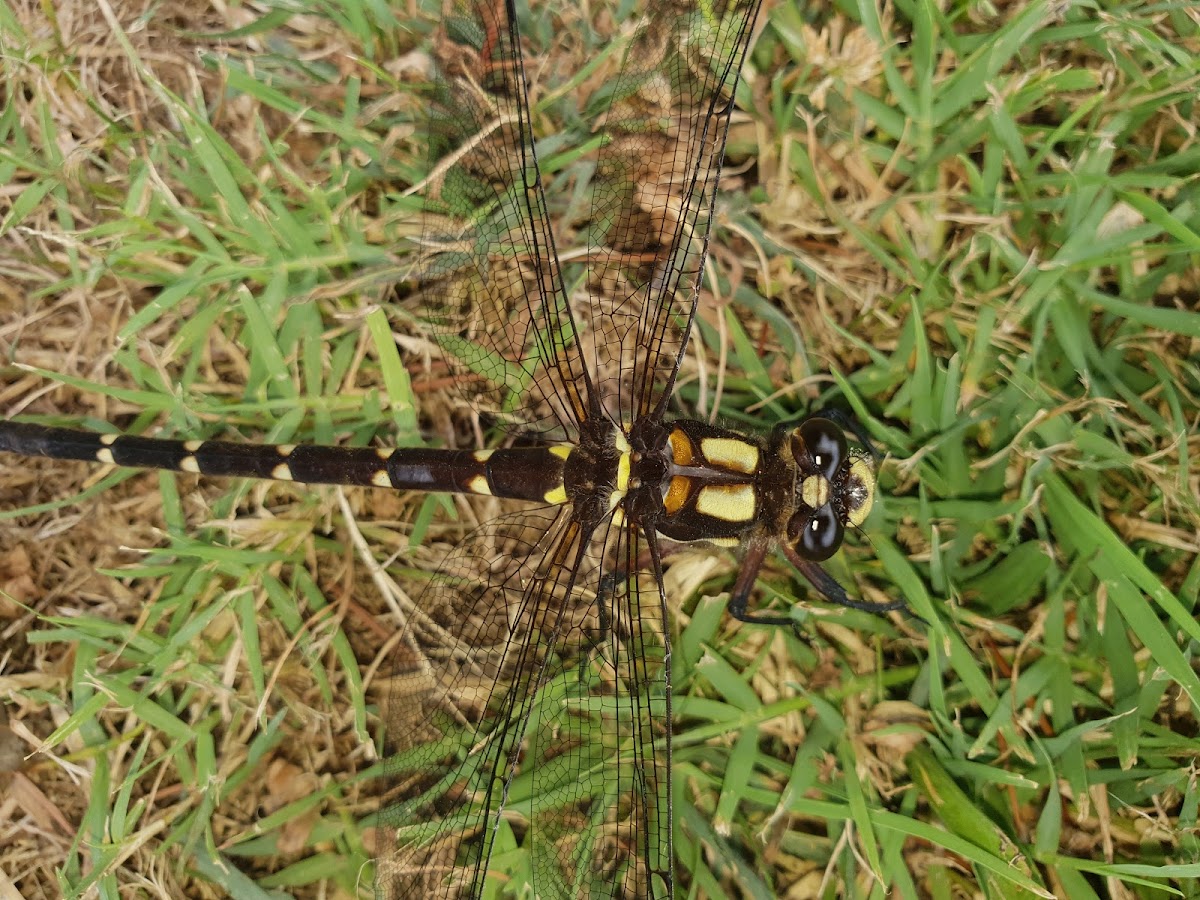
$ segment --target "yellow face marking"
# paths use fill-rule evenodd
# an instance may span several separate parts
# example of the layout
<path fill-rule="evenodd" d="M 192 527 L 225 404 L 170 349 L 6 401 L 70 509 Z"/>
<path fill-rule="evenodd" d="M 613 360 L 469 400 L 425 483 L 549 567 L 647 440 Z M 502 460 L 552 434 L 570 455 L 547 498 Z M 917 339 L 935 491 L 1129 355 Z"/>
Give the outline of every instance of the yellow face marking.
<path fill-rule="evenodd" d="M 189 455 L 182 458 L 179 463 L 179 469 L 186 472 L 195 473 L 199 473 L 200 469 L 196 457 Z"/>
<path fill-rule="evenodd" d="M 672 452 L 672 459 L 675 464 L 681 466 L 688 466 L 692 464 L 694 453 L 693 445 L 687 435 L 681 429 L 674 429 L 669 436 L 669 442 Z"/>
<path fill-rule="evenodd" d="M 851 465 L 849 478 L 852 485 L 857 481 L 861 483 L 861 488 L 850 490 L 850 497 L 857 501 L 857 506 L 852 502 L 848 511 L 848 522 L 855 527 L 860 527 L 868 516 L 873 506 L 875 490 L 875 476 L 868 458 L 855 458 Z"/>
<path fill-rule="evenodd" d="M 106 447 L 99 450 L 96 454 L 96 459 L 102 463 L 113 464 L 115 463 L 111 450 Z"/>
<path fill-rule="evenodd" d="M 701 514 L 728 522 L 748 522 L 753 520 L 756 508 L 755 492 L 753 486 L 748 485 L 707 485 L 700 490 L 696 503 L 696 510 Z"/>
<path fill-rule="evenodd" d="M 759 461 L 759 449 L 754 445 L 741 440 L 729 438 L 706 438 L 701 441 L 701 452 L 709 463 L 729 470 L 753 475 L 757 470 Z"/>
<path fill-rule="evenodd" d="M 557 445 L 552 445 L 549 449 L 552 455 L 556 456 L 565 461 L 570 456 L 572 449 L 572 445 L 564 444 Z"/>
<path fill-rule="evenodd" d="M 477 462 L 482 463 L 486 463 L 490 456 L 494 453 L 494 449 L 474 450 L 473 459 Z"/>
<path fill-rule="evenodd" d="M 119 435 L 111 434 L 105 434 L 100 436 L 100 442 L 105 446 L 110 446 L 119 439 Z"/>
<path fill-rule="evenodd" d="M 376 454 L 381 461 L 386 461 L 391 457 L 394 452 L 394 448 L 376 448 Z"/>
<path fill-rule="evenodd" d="M 620 453 L 625 454 L 630 452 L 632 448 L 628 441 L 624 432 L 617 431 L 614 436 L 614 446 Z"/>
<path fill-rule="evenodd" d="M 276 445 L 276 450 L 279 455 L 283 457 L 287 457 L 296 449 L 296 445 L 292 444 L 282 444 L 280 445 Z"/>
<path fill-rule="evenodd" d="M 189 453 L 194 453 L 198 451 L 204 443 L 204 441 L 198 440 L 188 440 L 183 443 L 183 449 Z"/>
<path fill-rule="evenodd" d="M 564 484 L 560 484 L 544 494 L 544 499 L 548 504 L 557 505 L 561 505 L 567 503 L 567 497 Z"/>
<path fill-rule="evenodd" d="M 818 509 L 826 505 L 830 498 L 830 485 L 827 479 L 821 475 L 810 475 L 801 481 L 800 500 L 813 510 Z"/>
<path fill-rule="evenodd" d="M 613 490 L 608 497 L 608 505 L 609 511 L 614 511 L 626 496 L 626 492 L 622 490 Z"/>
<path fill-rule="evenodd" d="M 378 470 L 372 475 L 371 480 L 372 485 L 380 487 L 392 487 L 392 482 L 386 470 L 382 469 Z"/>
<path fill-rule="evenodd" d="M 626 517 L 623 508 L 619 507 L 613 510 L 611 522 L 614 527 L 623 527 L 626 522 Z"/>
<path fill-rule="evenodd" d="M 474 494 L 486 496 L 490 496 L 492 492 L 485 476 L 481 474 L 472 477 L 467 484 L 467 490 Z"/>
<path fill-rule="evenodd" d="M 668 515 L 673 515 L 685 506 L 690 493 L 691 480 L 683 476 L 673 476 L 671 480 L 667 491 L 663 499 L 663 508 Z"/>
<path fill-rule="evenodd" d="M 292 481 L 293 479 L 289 466 L 285 463 L 281 463 L 272 469 L 271 476 L 273 479 L 281 481 Z"/>

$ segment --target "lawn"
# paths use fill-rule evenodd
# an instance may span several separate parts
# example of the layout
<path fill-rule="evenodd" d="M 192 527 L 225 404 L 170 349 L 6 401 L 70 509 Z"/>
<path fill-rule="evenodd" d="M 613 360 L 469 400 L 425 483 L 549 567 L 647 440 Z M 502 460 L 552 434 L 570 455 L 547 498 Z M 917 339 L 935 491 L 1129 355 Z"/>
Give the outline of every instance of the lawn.
<path fill-rule="evenodd" d="M 824 605 L 782 557 L 770 557 L 756 583 L 755 604 L 795 618 L 797 630 L 740 625 L 724 612 L 739 566 L 729 551 L 670 550 L 665 571 L 674 647 L 674 787 L 679 897 L 1199 897 L 1200 622 L 1200 17 L 1194 4 L 915 3 L 766 4 L 737 95 L 700 306 L 671 412 L 762 433 L 827 405 L 855 414 L 884 455 L 875 512 L 828 568 L 856 599 L 905 599 L 913 613 L 881 616 Z M 417 280 L 431 54 L 441 3 L 341 0 L 310 4 L 3 0 L 0 32 L 0 417 L 164 436 L 299 443 L 494 447 L 493 416 L 471 414 L 423 319 Z M 0 896 L 369 897 L 381 706 L 401 652 L 395 626 L 454 544 L 500 511 L 496 501 L 203 478 L 0 457 Z M 587 249 L 585 168 L 598 143 L 587 113 L 619 65 L 641 5 L 600 1 L 523 12 L 534 127 L 564 256 Z M 519 880 L 524 860 L 515 844 L 496 865 Z"/>

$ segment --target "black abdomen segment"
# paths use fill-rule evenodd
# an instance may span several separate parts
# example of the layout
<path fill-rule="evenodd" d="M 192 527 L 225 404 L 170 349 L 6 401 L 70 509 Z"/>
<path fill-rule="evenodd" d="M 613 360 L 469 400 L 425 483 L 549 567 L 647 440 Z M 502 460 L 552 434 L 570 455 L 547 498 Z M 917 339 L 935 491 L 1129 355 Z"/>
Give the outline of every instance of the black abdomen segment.
<path fill-rule="evenodd" d="M 566 502 L 562 471 L 568 448 L 554 446 L 486 451 L 441 450 L 416 448 L 353 448 L 332 446 L 243 444 L 220 441 L 185 441 L 98 434 L 79 430 L 0 421 L 0 450 L 26 455 L 99 462 L 137 468 L 167 469 L 213 476 L 244 477 L 301 482 L 386 487 L 402 490 L 484 494 L 505 498 L 555 503 Z"/>

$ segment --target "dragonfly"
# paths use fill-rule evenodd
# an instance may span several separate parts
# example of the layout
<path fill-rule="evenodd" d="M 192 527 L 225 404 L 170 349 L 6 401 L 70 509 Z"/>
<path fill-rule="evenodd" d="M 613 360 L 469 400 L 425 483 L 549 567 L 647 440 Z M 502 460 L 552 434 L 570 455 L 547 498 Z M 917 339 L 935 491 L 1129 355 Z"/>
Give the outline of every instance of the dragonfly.
<path fill-rule="evenodd" d="M 220 476 L 480 495 L 512 502 L 514 510 L 477 528 L 448 555 L 404 623 L 394 683 L 382 710 L 389 742 L 376 878 L 380 898 L 478 898 L 498 886 L 494 863 L 502 839 L 517 838 L 528 851 L 532 892 L 538 897 L 673 897 L 679 887 L 672 847 L 670 618 L 663 580 L 666 547 L 703 542 L 737 551 L 741 560 L 727 610 L 745 623 L 788 627 L 792 617 L 750 608 L 756 578 L 769 553 L 780 551 L 828 602 L 881 613 L 904 607 L 855 599 L 822 567 L 873 508 L 877 457 L 859 422 L 830 410 L 756 436 L 669 413 L 697 309 L 734 95 L 758 20 L 759 0 L 655 3 L 631 35 L 619 73 L 592 98 L 600 112 L 583 253 L 560 253 L 547 194 L 515 0 L 460 0 L 448 8 L 432 50 L 438 69 L 428 120 L 430 168 L 413 298 L 427 311 L 435 341 L 451 361 L 469 400 L 513 436 L 488 449 L 267 445 L 107 434 L 19 421 L 0 422 L 0 451 Z"/>

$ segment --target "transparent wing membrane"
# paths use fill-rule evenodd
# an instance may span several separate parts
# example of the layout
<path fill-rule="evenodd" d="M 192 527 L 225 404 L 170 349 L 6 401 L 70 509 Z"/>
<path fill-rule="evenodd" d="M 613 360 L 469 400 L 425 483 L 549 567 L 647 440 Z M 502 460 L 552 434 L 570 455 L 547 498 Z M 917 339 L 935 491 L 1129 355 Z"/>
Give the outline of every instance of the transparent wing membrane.
<path fill-rule="evenodd" d="M 711 5 L 686 3 L 655 4 L 631 44 L 623 70 L 613 84 L 602 126 L 608 141 L 600 152 L 593 198 L 593 221 L 607 224 L 589 254 L 588 305 L 594 336 L 589 345 L 591 369 L 606 376 L 601 388 L 605 405 L 619 422 L 650 414 L 661 396 L 669 394 L 696 307 L 727 130 L 731 96 L 746 50 L 758 3 L 719 2 Z"/>
<path fill-rule="evenodd" d="M 556 85 L 528 86 L 514 4 L 458 2 L 446 14 L 434 55 L 440 70 L 430 121 L 430 173 L 419 291 L 439 344 L 460 373 L 464 394 L 515 428 L 575 439 L 604 417 L 621 424 L 662 414 L 694 316 L 733 90 L 757 11 L 757 3 L 658 4 L 632 29 L 619 71 L 598 69 L 582 107 L 591 124 L 573 137 L 599 145 L 592 165 L 573 169 L 570 178 L 586 179 L 587 219 L 559 225 L 573 243 L 559 256 L 544 177 L 537 167 L 534 98 Z M 538 897 L 672 897 L 669 638 L 655 537 L 593 502 L 562 507 L 507 516 L 478 529 L 452 553 L 418 603 L 425 621 L 409 622 L 410 673 L 400 670 L 386 712 L 391 745 L 389 809 L 381 816 L 387 841 L 379 862 L 378 893 L 394 898 L 479 897 L 500 868 L 526 872 Z M 572 75 L 543 65 L 538 75 L 563 81 Z"/>
<path fill-rule="evenodd" d="M 589 614 L 589 599 L 574 590 L 582 548 L 579 529 L 564 509 L 505 516 L 476 530 L 454 550 L 421 598 L 421 611 L 429 617 L 408 623 L 416 662 L 409 673 L 399 672 L 384 713 L 393 753 L 388 767 L 396 803 L 381 816 L 385 841 L 377 881 L 381 897 L 475 897 L 482 890 L 486 866 L 518 768 L 525 736 L 547 685 L 579 650 L 571 647 L 581 619 Z"/>
<path fill-rule="evenodd" d="M 395 673 L 385 713 L 392 745 L 388 768 L 390 806 L 380 815 L 384 842 L 377 881 L 380 897 L 480 897 L 498 844 L 523 841 L 534 886 L 541 897 L 669 897 L 670 831 L 666 745 L 669 717 L 661 600 L 655 576 L 626 577 L 637 563 L 639 542 L 624 528 L 602 529 L 600 538 L 587 540 L 566 509 L 509 515 L 481 527 L 454 550 L 421 600 L 421 614 L 409 623 L 408 670 Z"/>
<path fill-rule="evenodd" d="M 629 40 L 622 67 L 581 104 L 601 139 L 591 176 L 591 208 L 586 220 L 562 226 L 574 245 L 562 247 L 561 265 L 536 150 L 528 94 L 512 5 L 459 3 L 448 17 L 435 53 L 442 70 L 431 115 L 429 213 L 423 238 L 422 303 L 429 310 L 439 343 L 464 375 L 463 388 L 512 425 L 570 437 L 594 398 L 619 423 L 647 414 L 670 388 L 696 304 L 726 132 L 731 95 L 749 39 L 758 3 L 654 4 Z M 595 135 L 578 133 L 581 144 Z"/>
<path fill-rule="evenodd" d="M 528 95 L 520 53 L 515 9 L 503 0 L 493 3 L 460 3 L 448 12 L 433 52 L 442 76 L 436 84 L 429 121 L 431 172 L 422 245 L 421 300 L 435 329 L 437 341 L 457 365 L 473 398 L 488 403 L 493 413 L 514 424 L 567 436 L 574 435 L 573 424 L 586 416 L 587 374 L 579 354 L 578 332 L 566 294 L 533 145 Z"/>

